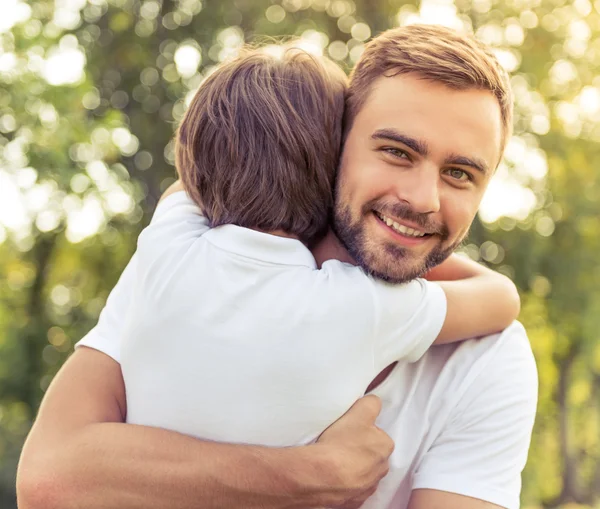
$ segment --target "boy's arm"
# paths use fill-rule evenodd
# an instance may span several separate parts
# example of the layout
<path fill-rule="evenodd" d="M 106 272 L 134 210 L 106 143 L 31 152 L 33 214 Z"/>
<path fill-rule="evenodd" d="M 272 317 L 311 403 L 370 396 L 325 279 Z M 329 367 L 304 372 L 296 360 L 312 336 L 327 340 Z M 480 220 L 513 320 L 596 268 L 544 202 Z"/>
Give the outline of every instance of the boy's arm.
<path fill-rule="evenodd" d="M 520 310 L 520 299 L 515 285 L 510 279 L 473 261 L 457 255 L 451 255 L 447 260 L 429 272 L 426 276 L 428 280 L 437 282 L 444 290 L 447 300 L 447 313 L 442 329 L 434 344 L 441 344 L 489 334 L 503 330 L 517 318 Z"/>
<path fill-rule="evenodd" d="M 177 180 L 177 181 L 170 185 L 167 189 L 161 196 L 159 200 L 159 203 L 163 201 L 166 197 L 176 192 L 183 191 L 185 190 L 183 184 L 181 180 Z"/>

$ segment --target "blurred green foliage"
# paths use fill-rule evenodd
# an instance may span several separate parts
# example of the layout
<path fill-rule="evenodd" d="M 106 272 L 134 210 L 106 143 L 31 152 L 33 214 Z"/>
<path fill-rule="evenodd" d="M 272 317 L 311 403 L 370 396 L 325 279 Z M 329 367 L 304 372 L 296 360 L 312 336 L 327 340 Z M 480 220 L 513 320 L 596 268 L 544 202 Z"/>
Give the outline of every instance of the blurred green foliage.
<path fill-rule="evenodd" d="M 360 54 L 365 40 L 387 28 L 416 21 L 441 22 L 471 31 L 494 48 L 512 74 L 516 101 L 515 134 L 499 172 L 495 206 L 474 225 L 466 252 L 472 257 L 512 276 L 523 293 L 522 319 L 529 333 L 540 371 L 539 413 L 524 479 L 523 506 L 579 508 L 600 503 L 600 255 L 600 147 L 600 3 L 587 0 L 424 0 L 412 3 L 399 0 L 55 0 L 6 0 L 0 28 L 0 507 L 15 508 L 14 479 L 19 452 L 46 387 L 77 341 L 93 326 L 108 294 L 134 250 L 138 232 L 146 224 L 160 194 L 174 179 L 171 136 L 188 98 L 211 69 L 243 43 L 270 36 L 295 35 L 349 69 Z"/>

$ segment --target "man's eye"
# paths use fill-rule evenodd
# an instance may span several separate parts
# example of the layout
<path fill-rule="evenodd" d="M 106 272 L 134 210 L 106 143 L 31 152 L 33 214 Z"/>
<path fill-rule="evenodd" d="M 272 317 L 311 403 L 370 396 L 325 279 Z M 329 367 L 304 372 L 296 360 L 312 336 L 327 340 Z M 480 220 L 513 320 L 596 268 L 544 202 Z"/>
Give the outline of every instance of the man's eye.
<path fill-rule="evenodd" d="M 397 148 L 391 147 L 384 147 L 383 150 L 384 152 L 388 153 L 393 156 L 399 158 L 407 159 L 409 158 L 407 153 L 403 150 Z"/>
<path fill-rule="evenodd" d="M 448 171 L 447 169 L 447 174 L 453 178 L 453 179 L 464 182 L 472 180 L 470 174 L 465 171 L 461 169 L 449 169 Z"/>

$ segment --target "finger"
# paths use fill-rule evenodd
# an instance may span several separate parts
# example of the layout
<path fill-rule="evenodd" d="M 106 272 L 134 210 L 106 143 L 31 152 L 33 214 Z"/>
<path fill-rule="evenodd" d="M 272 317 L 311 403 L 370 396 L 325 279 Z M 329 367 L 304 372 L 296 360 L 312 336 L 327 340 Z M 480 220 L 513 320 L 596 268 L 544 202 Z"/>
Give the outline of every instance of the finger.
<path fill-rule="evenodd" d="M 329 426 L 321 435 L 321 437 L 325 436 L 329 430 L 342 426 L 355 425 L 357 424 L 370 426 L 374 425 L 376 419 L 381 409 L 381 401 L 377 396 L 371 395 L 363 397 L 356 401 L 350 409 L 336 421 Z"/>
<path fill-rule="evenodd" d="M 318 441 L 330 435 L 329 431 L 333 434 L 335 429 L 342 429 L 354 426 L 367 427 L 374 426 L 376 418 L 381 410 L 381 402 L 380 398 L 374 395 L 367 395 L 357 400 L 349 410 L 336 421 L 323 431 L 318 440 Z"/>
<path fill-rule="evenodd" d="M 379 438 L 381 442 L 381 445 L 387 456 L 390 456 L 393 452 L 395 448 L 395 443 L 393 440 L 386 432 L 379 428 L 380 433 Z"/>
<path fill-rule="evenodd" d="M 370 423 L 374 423 L 380 412 L 382 407 L 380 398 L 374 395 L 367 395 L 356 401 L 346 414 L 349 417 L 353 419 L 358 419 L 362 421 L 366 421 Z"/>

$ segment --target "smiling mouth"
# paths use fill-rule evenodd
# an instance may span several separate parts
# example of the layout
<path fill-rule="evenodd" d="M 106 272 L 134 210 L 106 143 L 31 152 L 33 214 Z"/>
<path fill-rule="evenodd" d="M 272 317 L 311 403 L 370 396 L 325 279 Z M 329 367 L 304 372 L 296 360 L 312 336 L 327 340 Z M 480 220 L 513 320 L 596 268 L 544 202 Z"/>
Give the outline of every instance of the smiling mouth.
<path fill-rule="evenodd" d="M 392 219 L 374 210 L 374 214 L 383 222 L 389 227 L 395 231 L 407 237 L 417 238 L 421 238 L 430 236 L 432 235 L 417 229 L 410 228 L 400 224 Z"/>

